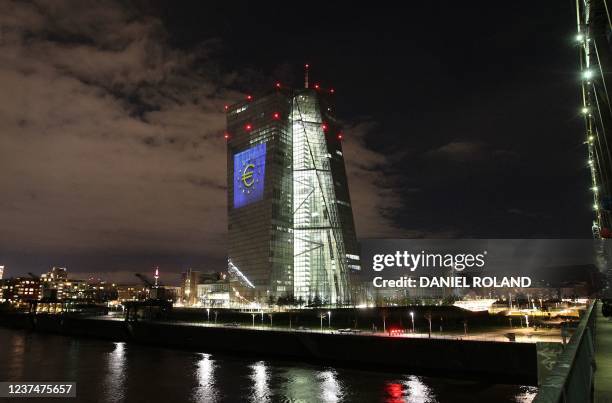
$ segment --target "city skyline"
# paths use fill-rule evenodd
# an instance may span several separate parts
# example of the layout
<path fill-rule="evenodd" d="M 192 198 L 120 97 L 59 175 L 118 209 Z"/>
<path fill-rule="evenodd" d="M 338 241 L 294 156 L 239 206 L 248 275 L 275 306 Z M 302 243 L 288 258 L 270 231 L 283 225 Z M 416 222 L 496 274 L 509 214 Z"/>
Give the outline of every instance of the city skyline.
<path fill-rule="evenodd" d="M 280 8 L 253 9 L 246 6 L 232 13 L 184 4 L 170 8 L 154 2 L 128 5 L 110 2 L 92 7 L 58 2 L 52 6 L 10 2 L 1 4 L 0 23 L 7 28 L 0 42 L 4 67 L 0 74 L 5 96 L 0 101 L 0 117 L 4 131 L 0 139 L 0 158 L 3 162 L 0 255 L 7 276 L 41 272 L 59 264 L 76 272 L 131 276 L 159 264 L 166 276 L 192 268 L 218 270 L 224 267 L 227 244 L 224 119 L 224 105 L 243 99 L 246 94 L 264 94 L 278 82 L 291 86 L 300 85 L 305 61 L 312 65 L 312 82 L 337 89 L 338 115 L 345 125 L 344 145 L 358 237 L 590 237 L 589 173 L 585 166 L 579 98 L 579 67 L 573 42 L 574 10 L 570 4 L 536 5 L 520 29 L 511 27 L 521 8 L 511 8 L 491 22 L 487 18 L 495 7 L 449 5 L 454 12 L 439 15 L 445 28 L 429 26 L 425 19 L 404 27 L 401 19 L 384 19 L 374 13 L 363 27 L 352 26 L 351 18 L 363 14 L 364 9 L 334 6 L 310 19 L 308 33 L 296 33 Z M 437 15 L 425 4 L 414 9 L 415 15 Z M 464 27 L 458 37 L 451 34 Z"/>

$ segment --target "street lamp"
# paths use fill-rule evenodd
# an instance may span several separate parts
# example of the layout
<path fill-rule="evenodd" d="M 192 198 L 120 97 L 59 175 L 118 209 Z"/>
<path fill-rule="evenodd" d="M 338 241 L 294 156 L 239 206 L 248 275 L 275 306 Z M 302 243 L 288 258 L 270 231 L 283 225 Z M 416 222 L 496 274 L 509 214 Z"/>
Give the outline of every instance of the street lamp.
<path fill-rule="evenodd" d="M 328 328 L 331 329 L 331 311 L 329 311 L 327 312 L 328 316 Z"/>
<path fill-rule="evenodd" d="M 414 312 L 411 311 L 410 314 L 412 322 L 412 332 L 415 333 L 415 327 L 414 316 Z"/>

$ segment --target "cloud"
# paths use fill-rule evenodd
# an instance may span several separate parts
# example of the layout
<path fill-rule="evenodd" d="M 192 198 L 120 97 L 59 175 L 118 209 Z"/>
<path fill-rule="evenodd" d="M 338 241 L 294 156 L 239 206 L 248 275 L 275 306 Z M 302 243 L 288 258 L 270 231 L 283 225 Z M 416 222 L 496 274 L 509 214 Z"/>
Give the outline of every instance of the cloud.
<path fill-rule="evenodd" d="M 402 208 L 403 203 L 397 177 L 388 171 L 391 167 L 393 161 L 399 157 L 396 153 L 387 155 L 372 150 L 366 146 L 365 142 L 367 135 L 371 135 L 377 131 L 376 123 L 369 121 L 365 121 L 346 128 L 346 134 L 343 147 L 351 197 L 357 233 L 360 238 L 379 237 L 398 237 L 404 235 L 405 231 L 396 224 L 393 214 L 396 210 Z"/>
<path fill-rule="evenodd" d="M 78 2 L 57 0 L 52 2 L 0 2 L 0 160 L 2 164 L 0 208 L 0 254 L 88 254 L 145 255 L 149 253 L 202 256 L 221 262 L 226 251 L 226 158 L 223 131 L 226 124 L 222 106 L 243 96 L 228 88 L 241 76 L 234 71 L 219 73 L 212 53 L 220 41 L 212 39 L 186 51 L 171 47 L 162 21 L 119 2 Z M 346 152 L 351 193 L 359 237 L 393 234 L 398 231 L 389 215 L 402 204 L 392 178 L 385 177 L 380 168 L 387 166 L 390 158 L 368 149 L 363 140 L 372 127 L 361 123 L 347 130 Z M 122 265 L 114 264 L 108 270 L 117 270 Z"/>
<path fill-rule="evenodd" d="M 205 252 L 218 257 L 223 254 L 225 237 L 225 148 L 222 134 L 225 123 L 222 105 L 240 96 L 219 84 L 218 78 L 201 71 L 195 62 L 207 57 L 204 50 L 189 53 L 171 49 L 168 44 L 160 21 L 149 17 L 137 18 L 117 2 L 79 3 L 58 1 L 49 3 L 3 3 L 0 15 L 2 34 L 0 45 L 0 119 L 2 130 L 0 149 L 3 171 L 0 180 L 3 196 L 0 201 L 0 244 L 4 250 L 69 251 L 148 251 L 180 253 Z"/>
<path fill-rule="evenodd" d="M 429 151 L 425 155 L 430 158 L 439 159 L 455 162 L 468 162 L 483 161 L 493 157 L 497 162 L 501 161 L 511 162 L 519 159 L 519 155 L 514 151 L 502 149 L 496 149 L 489 145 L 482 142 L 474 141 L 460 141 L 456 140 Z"/>
<path fill-rule="evenodd" d="M 441 158 L 457 161 L 462 161 L 478 159 L 482 158 L 485 149 L 485 145 L 479 142 L 457 141 L 453 141 L 433 150 L 428 153 L 430 157 Z"/>

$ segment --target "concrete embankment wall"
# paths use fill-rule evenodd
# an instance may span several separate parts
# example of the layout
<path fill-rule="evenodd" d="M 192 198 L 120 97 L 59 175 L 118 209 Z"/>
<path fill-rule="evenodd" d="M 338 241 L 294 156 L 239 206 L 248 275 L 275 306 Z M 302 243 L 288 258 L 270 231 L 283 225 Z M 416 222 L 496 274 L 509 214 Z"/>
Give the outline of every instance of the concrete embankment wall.
<path fill-rule="evenodd" d="M 43 332 L 121 340 L 157 345 L 194 349 L 207 352 L 224 352 L 254 356 L 283 358 L 308 361 L 374 370 L 390 370 L 416 374 L 475 379 L 504 383 L 537 384 L 537 357 L 535 344 L 395 337 L 386 337 L 370 335 L 328 334 L 313 332 L 261 330 L 226 327 L 214 327 L 147 322 L 129 322 L 76 318 L 38 314 L 34 318 L 24 315 L 14 318 L 0 317 L 0 324 Z"/>

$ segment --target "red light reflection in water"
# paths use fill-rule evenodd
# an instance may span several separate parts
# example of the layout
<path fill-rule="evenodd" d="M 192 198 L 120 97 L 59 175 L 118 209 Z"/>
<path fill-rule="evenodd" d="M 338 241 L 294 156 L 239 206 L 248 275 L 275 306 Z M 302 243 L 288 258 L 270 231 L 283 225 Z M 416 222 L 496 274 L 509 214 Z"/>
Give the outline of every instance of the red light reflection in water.
<path fill-rule="evenodd" d="M 387 403 L 403 403 L 407 401 L 404 398 L 403 385 L 399 383 L 394 382 L 390 382 L 385 385 L 386 398 L 385 401 Z"/>

